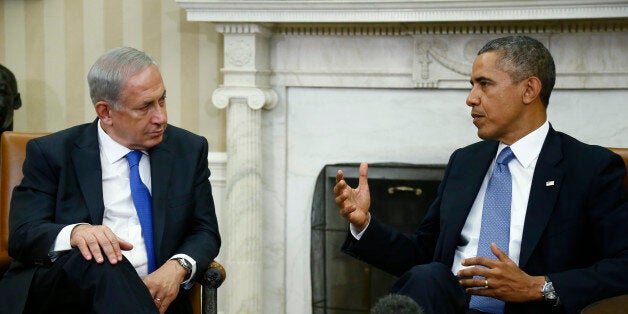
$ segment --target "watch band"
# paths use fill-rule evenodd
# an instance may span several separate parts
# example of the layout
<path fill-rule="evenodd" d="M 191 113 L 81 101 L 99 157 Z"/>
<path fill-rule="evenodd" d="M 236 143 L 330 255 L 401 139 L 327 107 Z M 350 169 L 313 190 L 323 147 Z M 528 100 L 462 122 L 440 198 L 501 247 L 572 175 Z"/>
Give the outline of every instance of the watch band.
<path fill-rule="evenodd" d="M 185 258 L 180 257 L 175 259 L 186 271 L 186 276 L 185 276 L 183 281 L 185 282 L 186 281 L 190 278 L 192 270 L 192 266 L 191 265 Z"/>
<path fill-rule="evenodd" d="M 545 278 L 545 282 L 541 290 L 541 292 L 543 296 L 546 301 L 552 303 L 552 305 L 556 306 L 560 304 L 560 302 L 559 298 L 554 289 L 553 284 L 548 276 L 544 276 Z"/>

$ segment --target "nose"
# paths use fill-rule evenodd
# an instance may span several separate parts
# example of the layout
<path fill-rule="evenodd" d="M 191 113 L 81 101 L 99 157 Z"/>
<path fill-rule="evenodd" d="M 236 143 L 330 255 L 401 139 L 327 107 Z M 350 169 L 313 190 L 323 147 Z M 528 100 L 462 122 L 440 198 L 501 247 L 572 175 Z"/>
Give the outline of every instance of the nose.
<path fill-rule="evenodd" d="M 154 124 L 166 124 L 167 122 L 167 114 L 166 107 L 157 105 L 155 110 L 153 110 L 153 114 L 151 120 Z"/>
<path fill-rule="evenodd" d="M 479 95 L 477 93 L 475 85 L 470 91 L 468 97 L 467 95 L 466 104 L 471 107 L 479 105 L 480 99 Z"/>

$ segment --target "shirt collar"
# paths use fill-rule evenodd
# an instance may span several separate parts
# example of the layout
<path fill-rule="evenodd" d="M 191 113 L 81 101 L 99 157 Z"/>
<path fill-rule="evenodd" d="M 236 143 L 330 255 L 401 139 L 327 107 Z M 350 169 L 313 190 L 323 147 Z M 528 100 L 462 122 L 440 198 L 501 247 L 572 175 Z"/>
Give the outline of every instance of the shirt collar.
<path fill-rule="evenodd" d="M 537 159 L 539 155 L 546 137 L 549 131 L 549 122 L 546 120 L 540 127 L 528 134 L 511 145 L 509 145 L 519 163 L 525 168 L 527 168 L 531 165 L 533 161 Z M 507 145 L 500 142 L 498 147 L 497 156 Z"/>
<path fill-rule="evenodd" d="M 104 155 L 109 163 L 112 164 L 125 157 L 131 150 L 115 141 L 103 130 L 99 120 L 98 127 L 98 137 L 100 150 Z M 142 151 L 144 155 L 147 153 Z"/>

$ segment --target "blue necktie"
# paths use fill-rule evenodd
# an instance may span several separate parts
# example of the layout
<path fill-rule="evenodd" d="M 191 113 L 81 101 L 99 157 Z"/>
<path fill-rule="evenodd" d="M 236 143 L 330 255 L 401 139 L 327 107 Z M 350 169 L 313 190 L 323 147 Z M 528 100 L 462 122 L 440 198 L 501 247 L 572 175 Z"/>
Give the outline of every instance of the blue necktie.
<path fill-rule="evenodd" d="M 490 244 L 493 242 L 503 251 L 508 254 L 510 234 L 511 206 L 512 194 L 512 181 L 510 172 L 507 164 L 515 157 L 510 147 L 506 147 L 499 154 L 486 190 L 482 214 L 481 230 L 479 239 L 477 255 L 496 259 L 490 248 Z M 470 307 L 488 313 L 503 313 L 505 304 L 503 301 L 488 297 L 478 296 L 471 296 Z"/>
<path fill-rule="evenodd" d="M 139 162 L 143 153 L 137 150 L 133 150 L 126 155 L 130 170 L 130 178 L 131 194 L 139 219 L 147 253 L 148 263 L 148 274 L 152 273 L 156 268 L 154 253 L 153 240 L 152 215 L 152 204 L 150 192 L 141 180 L 139 172 Z"/>

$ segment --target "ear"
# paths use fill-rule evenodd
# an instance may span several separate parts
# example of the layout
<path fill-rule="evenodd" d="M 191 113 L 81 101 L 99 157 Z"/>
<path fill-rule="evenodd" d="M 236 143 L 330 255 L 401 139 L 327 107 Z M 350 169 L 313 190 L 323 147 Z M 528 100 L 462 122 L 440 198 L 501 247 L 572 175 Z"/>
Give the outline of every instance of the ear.
<path fill-rule="evenodd" d="M 103 124 L 107 125 L 111 125 L 112 121 L 111 112 L 113 110 L 112 106 L 108 103 L 104 101 L 100 101 L 95 104 L 95 108 L 97 115 Z"/>
<path fill-rule="evenodd" d="M 19 109 L 22 105 L 22 103 L 21 98 L 19 93 L 17 93 L 14 98 L 13 103 L 13 109 L 15 110 Z"/>
<path fill-rule="evenodd" d="M 525 80 L 524 81 L 523 103 L 527 105 L 531 103 L 536 100 L 539 100 L 539 98 L 542 86 L 541 82 L 539 78 L 533 76 Z"/>

